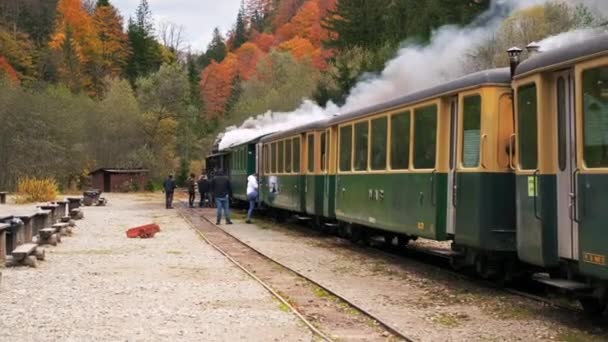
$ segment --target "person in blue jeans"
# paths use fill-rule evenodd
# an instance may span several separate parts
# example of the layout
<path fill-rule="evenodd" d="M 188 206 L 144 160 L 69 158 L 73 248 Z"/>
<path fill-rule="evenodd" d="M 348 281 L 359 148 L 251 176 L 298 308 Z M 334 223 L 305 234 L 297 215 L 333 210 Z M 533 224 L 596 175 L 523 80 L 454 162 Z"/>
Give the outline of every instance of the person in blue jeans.
<path fill-rule="evenodd" d="M 232 224 L 229 214 L 229 202 L 232 195 L 232 191 L 230 179 L 224 175 L 223 170 L 219 170 L 216 174 L 212 180 L 211 185 L 211 190 L 214 195 L 217 208 L 217 218 L 216 223 L 217 225 L 221 224 L 221 219 L 222 209 L 224 213 L 226 224 Z"/>
<path fill-rule="evenodd" d="M 249 208 L 247 216 L 246 223 L 251 224 L 251 217 L 253 213 L 257 201 L 258 195 L 258 189 L 257 174 L 253 174 L 248 177 L 247 188 L 247 199 L 249 203 Z"/>

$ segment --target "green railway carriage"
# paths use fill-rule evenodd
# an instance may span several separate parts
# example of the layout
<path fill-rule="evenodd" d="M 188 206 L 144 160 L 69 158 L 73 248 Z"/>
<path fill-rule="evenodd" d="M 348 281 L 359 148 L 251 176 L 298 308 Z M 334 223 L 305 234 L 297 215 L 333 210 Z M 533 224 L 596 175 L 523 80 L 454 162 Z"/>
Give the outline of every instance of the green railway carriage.
<path fill-rule="evenodd" d="M 305 211 L 304 181 L 302 160 L 303 160 L 302 142 L 304 132 L 309 127 L 305 126 L 290 130 L 270 135 L 261 139 L 258 150 L 262 151 L 261 155 L 260 186 L 260 199 L 266 207 L 301 213 Z"/>
<path fill-rule="evenodd" d="M 427 238 L 437 240 L 453 239 L 464 255 L 474 250 L 515 252 L 514 198 L 512 193 L 514 178 L 509 166 L 510 159 L 508 146 L 513 127 L 510 75 L 508 69 L 497 69 L 478 73 L 374 107 L 335 117 L 329 123 L 337 134 L 336 142 L 338 146 L 335 161 L 337 170 L 335 203 L 336 217 L 341 221 L 393 233 L 398 236 Z"/>
<path fill-rule="evenodd" d="M 608 288 L 608 237 L 606 225 L 608 221 L 608 101 L 608 33 L 597 38 L 540 54 L 529 59 L 519 65 L 513 83 L 516 107 L 516 179 L 518 247 L 518 256 L 525 262 L 551 270 L 554 276 L 583 280 L 594 285 L 596 296 L 605 307 Z"/>
<path fill-rule="evenodd" d="M 260 138 L 238 145 L 229 147 L 231 164 L 230 176 L 233 190 L 233 198 L 240 201 L 247 201 L 247 196 L 246 192 L 247 186 L 247 177 L 257 172 L 256 145 Z"/>
<path fill-rule="evenodd" d="M 315 123 L 304 135 L 305 148 L 304 153 L 305 158 L 304 171 L 305 213 L 314 218 L 317 224 L 331 222 L 335 220 L 334 198 L 335 188 L 335 170 L 330 163 L 335 150 L 330 148 L 336 145 L 331 143 L 333 135 L 335 135 L 327 125 L 327 120 Z"/>

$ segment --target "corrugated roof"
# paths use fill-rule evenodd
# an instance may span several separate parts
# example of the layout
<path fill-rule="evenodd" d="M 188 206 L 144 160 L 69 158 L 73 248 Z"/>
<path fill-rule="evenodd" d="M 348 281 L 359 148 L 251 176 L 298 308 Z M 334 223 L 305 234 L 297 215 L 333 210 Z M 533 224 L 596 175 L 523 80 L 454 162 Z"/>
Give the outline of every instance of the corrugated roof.
<path fill-rule="evenodd" d="M 329 125 L 332 125 L 384 111 L 386 111 L 408 104 L 412 104 L 436 97 L 458 92 L 462 90 L 487 85 L 510 85 L 511 79 L 510 70 L 506 68 L 486 70 L 467 75 L 449 82 L 441 84 L 437 86 L 409 94 L 399 98 L 386 102 L 337 116 L 329 121 Z"/>
<path fill-rule="evenodd" d="M 540 53 L 524 61 L 517 67 L 515 75 L 516 78 L 538 69 L 542 69 L 569 63 L 576 60 L 597 55 L 608 55 L 608 33 L 592 38 L 584 41 L 559 48 L 549 51 Z"/>
<path fill-rule="evenodd" d="M 114 174 L 123 173 L 147 173 L 150 171 L 147 169 L 130 169 L 110 168 L 100 168 L 90 172 L 89 175 L 100 172 L 111 173 L 116 173 Z"/>

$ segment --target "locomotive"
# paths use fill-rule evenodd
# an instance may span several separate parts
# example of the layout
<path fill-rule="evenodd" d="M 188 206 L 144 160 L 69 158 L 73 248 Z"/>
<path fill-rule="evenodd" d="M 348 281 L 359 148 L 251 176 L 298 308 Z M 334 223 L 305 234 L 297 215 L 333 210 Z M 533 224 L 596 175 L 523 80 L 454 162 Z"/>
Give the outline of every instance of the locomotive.
<path fill-rule="evenodd" d="M 608 33 L 585 41 L 534 55 L 519 64 L 520 49 L 510 48 L 511 68 L 485 70 L 387 102 L 272 134 L 230 147 L 207 158 L 207 165 L 221 165 L 232 177 L 236 199 L 245 200 L 246 177 L 254 172 L 260 174 L 260 204 L 270 210 L 312 220 L 318 226 L 337 231 L 356 240 L 379 235 L 386 241 L 403 245 L 420 237 L 437 241 L 449 241 L 452 248 L 444 253 L 455 267 L 472 267 L 483 277 L 509 279 L 533 274 L 537 281 L 575 294 L 586 311 L 596 314 L 605 311 L 608 301 L 608 119 Z"/>

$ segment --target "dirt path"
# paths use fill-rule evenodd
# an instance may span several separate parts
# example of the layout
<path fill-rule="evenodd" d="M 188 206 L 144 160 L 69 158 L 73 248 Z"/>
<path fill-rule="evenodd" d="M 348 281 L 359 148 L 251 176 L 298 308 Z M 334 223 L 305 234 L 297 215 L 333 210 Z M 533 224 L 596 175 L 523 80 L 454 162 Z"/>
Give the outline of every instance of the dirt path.
<path fill-rule="evenodd" d="M 5 269 L 0 291 L 0 341 L 39 341 L 46 340 L 79 341 L 233 341 L 237 340 L 258 341 L 311 341 L 312 335 L 291 313 L 283 311 L 279 304 L 264 289 L 200 239 L 175 212 L 162 209 L 161 195 L 108 195 L 109 206 L 85 208 L 85 217 L 73 237 L 67 238 L 58 247 L 47 248 L 47 260 L 36 269 Z M 125 228 L 152 222 L 158 223 L 163 231 L 153 239 L 127 239 L 124 234 Z"/>

